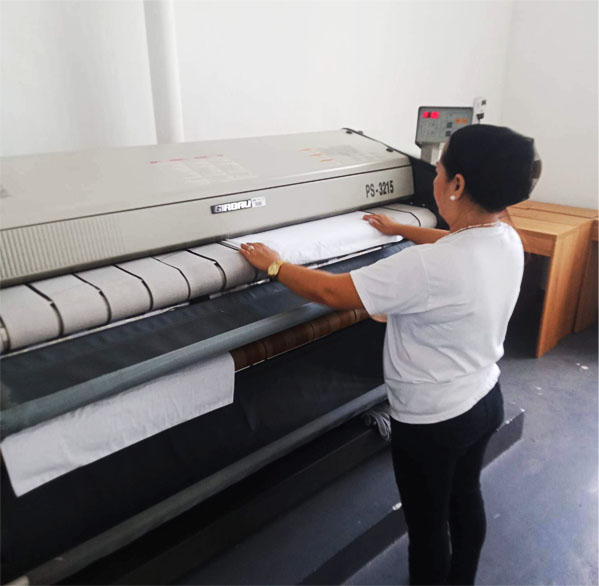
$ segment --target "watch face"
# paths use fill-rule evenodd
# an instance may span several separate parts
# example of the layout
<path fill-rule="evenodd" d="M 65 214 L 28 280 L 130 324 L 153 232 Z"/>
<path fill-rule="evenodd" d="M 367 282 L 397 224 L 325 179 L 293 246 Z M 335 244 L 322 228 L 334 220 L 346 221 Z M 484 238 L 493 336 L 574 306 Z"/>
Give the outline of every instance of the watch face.
<path fill-rule="evenodd" d="M 278 261 L 276 261 L 270 265 L 267 270 L 267 273 L 269 277 L 276 277 L 278 274 L 280 267 L 282 263 Z"/>

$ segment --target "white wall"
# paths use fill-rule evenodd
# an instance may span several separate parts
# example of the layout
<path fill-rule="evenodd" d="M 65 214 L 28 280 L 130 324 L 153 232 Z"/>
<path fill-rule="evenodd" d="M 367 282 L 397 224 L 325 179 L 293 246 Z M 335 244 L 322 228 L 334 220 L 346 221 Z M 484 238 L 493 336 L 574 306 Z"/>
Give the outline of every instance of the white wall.
<path fill-rule="evenodd" d="M 0 154 L 9 155 L 79 149 L 103 145 L 122 146 L 155 142 L 155 134 L 145 33 L 143 6 L 142 2 L 80 1 L 4 1 L 0 2 Z"/>
<path fill-rule="evenodd" d="M 503 98 L 503 123 L 535 138 L 544 166 L 542 176 L 532 196 L 536 200 L 597 209 L 598 205 L 598 45 L 597 36 L 598 2 L 569 0 L 560 2 L 515 2 L 510 45 L 507 61 L 505 91 Z"/>
<path fill-rule="evenodd" d="M 175 7 L 186 141 L 354 127 L 403 149 L 418 152 L 414 144 L 416 107 L 423 104 L 470 104 L 474 95 L 485 94 L 489 100 L 489 121 L 498 121 L 512 2 L 296 1 L 245 2 L 176 0 Z M 155 142 L 143 9 L 140 1 L 46 1 L 38 2 L 2 2 L 1 80 L 3 97 L 0 116 L 1 154 L 5 155 L 109 145 L 114 146 Z"/>
<path fill-rule="evenodd" d="M 336 129 L 346 126 L 360 129 L 401 149 L 420 152 L 414 144 L 417 108 L 421 105 L 470 105 L 474 96 L 485 95 L 489 102 L 488 121 L 499 122 L 512 2 L 402 1 L 387 2 L 275 1 L 177 1 L 175 5 L 186 140 L 194 140 Z"/>

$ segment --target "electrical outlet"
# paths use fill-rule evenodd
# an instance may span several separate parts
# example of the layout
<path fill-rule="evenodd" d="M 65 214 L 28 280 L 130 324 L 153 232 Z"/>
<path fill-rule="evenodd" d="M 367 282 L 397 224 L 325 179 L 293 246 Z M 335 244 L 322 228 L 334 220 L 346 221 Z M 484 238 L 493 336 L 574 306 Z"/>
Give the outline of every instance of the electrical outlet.
<path fill-rule="evenodd" d="M 482 97 L 476 97 L 473 102 L 473 117 L 479 124 L 484 117 L 486 108 L 486 102 L 487 104 L 486 98 Z"/>

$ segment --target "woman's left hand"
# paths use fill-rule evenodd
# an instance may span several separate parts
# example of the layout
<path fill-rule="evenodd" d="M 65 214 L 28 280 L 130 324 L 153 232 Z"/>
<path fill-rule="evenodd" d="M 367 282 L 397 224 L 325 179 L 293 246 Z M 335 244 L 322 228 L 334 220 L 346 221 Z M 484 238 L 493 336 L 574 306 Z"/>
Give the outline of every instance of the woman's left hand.
<path fill-rule="evenodd" d="M 399 228 L 400 230 L 400 224 L 388 216 L 383 214 L 366 214 L 362 219 L 368 222 L 372 226 L 382 233 L 388 235 L 400 235 Z"/>
<path fill-rule="evenodd" d="M 250 264 L 262 271 L 266 271 L 270 265 L 280 259 L 280 257 L 278 253 L 262 243 L 246 243 L 241 245 L 241 249 L 239 251 Z"/>
<path fill-rule="evenodd" d="M 373 314 L 369 317 L 373 320 L 377 322 L 383 323 L 387 323 L 388 319 L 387 320 L 387 315 L 383 314 Z"/>

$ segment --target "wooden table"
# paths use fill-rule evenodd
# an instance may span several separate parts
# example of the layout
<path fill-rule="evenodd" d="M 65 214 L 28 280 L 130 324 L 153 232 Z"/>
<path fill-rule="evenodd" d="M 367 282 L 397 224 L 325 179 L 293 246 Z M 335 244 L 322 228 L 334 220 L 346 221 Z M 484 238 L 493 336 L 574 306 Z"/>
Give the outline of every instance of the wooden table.
<path fill-rule="evenodd" d="M 592 234 L 594 226 L 596 242 L 597 211 L 532 201 L 526 201 L 509 208 L 510 219 L 521 236 L 525 251 L 551 258 L 536 351 L 536 357 L 541 356 L 556 345 L 559 340 L 574 331 L 579 331 L 593 322 L 597 314 L 597 247 L 595 242 L 595 258 L 593 262 Z"/>

